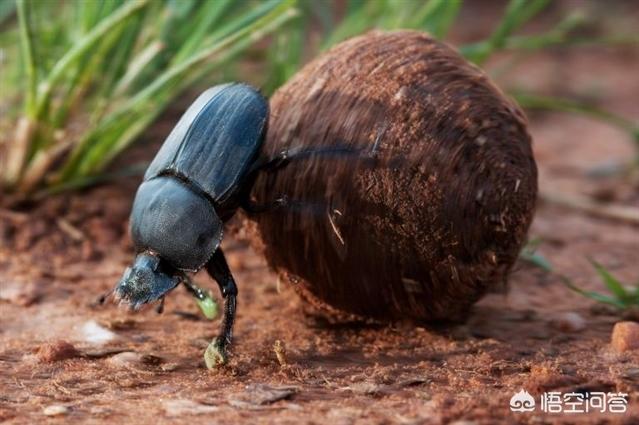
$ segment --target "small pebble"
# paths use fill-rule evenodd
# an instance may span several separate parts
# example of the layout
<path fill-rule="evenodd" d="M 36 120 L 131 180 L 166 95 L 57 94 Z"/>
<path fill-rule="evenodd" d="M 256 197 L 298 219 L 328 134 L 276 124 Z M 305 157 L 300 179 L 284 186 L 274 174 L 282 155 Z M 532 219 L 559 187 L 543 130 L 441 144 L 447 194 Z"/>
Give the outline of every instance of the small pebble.
<path fill-rule="evenodd" d="M 130 330 L 134 328 L 138 324 L 135 320 L 128 318 L 123 319 L 120 318 L 111 320 L 107 321 L 98 323 L 102 325 L 110 330 Z"/>
<path fill-rule="evenodd" d="M 578 332 L 584 330 L 586 326 L 586 320 L 579 314 L 575 312 L 566 312 L 558 314 L 551 322 L 551 324 L 554 328 L 563 332 L 570 333 Z"/>
<path fill-rule="evenodd" d="M 622 373 L 621 377 L 624 379 L 630 380 L 631 381 L 635 381 L 639 382 L 639 368 L 636 367 L 628 369 Z"/>
<path fill-rule="evenodd" d="M 4 282 L 0 287 L 0 300 L 4 300 L 22 307 L 27 307 L 39 301 L 41 294 L 37 285 L 33 283 L 11 282 Z"/>
<path fill-rule="evenodd" d="M 61 340 L 41 345 L 38 350 L 36 356 L 39 361 L 43 363 L 47 363 L 54 362 L 81 356 L 80 352 L 71 344 L 66 341 Z"/>
<path fill-rule="evenodd" d="M 138 353 L 127 351 L 115 355 L 109 358 L 108 362 L 112 365 L 119 368 L 136 369 L 141 369 L 145 368 L 144 356 Z"/>
<path fill-rule="evenodd" d="M 63 405 L 52 405 L 45 407 L 43 410 L 43 414 L 47 416 L 62 416 L 68 414 L 70 409 L 67 407 Z"/>
<path fill-rule="evenodd" d="M 83 325 L 81 329 L 81 336 L 84 341 L 91 343 L 100 345 L 115 339 L 117 338 L 117 335 L 99 324 L 95 320 L 90 320 Z"/>
<path fill-rule="evenodd" d="M 169 372 L 177 370 L 180 366 L 179 364 L 175 363 L 167 363 L 160 366 L 160 369 L 165 372 Z"/>
<path fill-rule="evenodd" d="M 381 393 L 385 386 L 380 385 L 370 382 L 362 381 L 364 382 L 356 382 L 345 388 L 351 391 L 356 394 L 365 395 L 373 395 Z"/>
<path fill-rule="evenodd" d="M 292 386 L 272 386 L 265 384 L 251 384 L 246 387 L 246 392 L 236 397 L 234 396 L 229 397 L 228 401 L 233 407 L 245 408 L 268 405 L 283 400 L 289 399 L 300 390 L 296 387 Z"/>
<path fill-rule="evenodd" d="M 631 350 L 639 349 L 639 323 L 628 321 L 615 323 L 612 333 L 611 344 L 614 349 L 619 352 L 623 352 Z"/>
<path fill-rule="evenodd" d="M 176 399 L 174 400 L 168 400 L 163 403 L 163 407 L 168 417 L 180 417 L 186 415 L 196 415 L 216 412 L 220 409 L 216 406 L 204 405 L 188 399 Z"/>
<path fill-rule="evenodd" d="M 113 412 L 113 410 L 109 408 L 99 406 L 95 406 L 89 409 L 89 411 L 91 415 L 96 416 L 101 416 L 103 417 L 111 415 Z"/>

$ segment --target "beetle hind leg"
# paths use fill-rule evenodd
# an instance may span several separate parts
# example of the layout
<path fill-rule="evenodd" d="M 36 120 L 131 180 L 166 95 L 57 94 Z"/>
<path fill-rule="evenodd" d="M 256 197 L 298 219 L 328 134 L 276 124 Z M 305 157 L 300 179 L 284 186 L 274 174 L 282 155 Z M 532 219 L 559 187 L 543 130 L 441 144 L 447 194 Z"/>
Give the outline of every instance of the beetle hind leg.
<path fill-rule="evenodd" d="M 234 325 L 237 303 L 237 287 L 228 266 L 222 250 L 218 249 L 206 266 L 207 271 L 211 277 L 217 281 L 224 299 L 224 312 L 220 334 L 208 347 L 205 354 L 205 362 L 210 369 L 226 362 L 228 349 L 232 341 L 233 323 Z"/>

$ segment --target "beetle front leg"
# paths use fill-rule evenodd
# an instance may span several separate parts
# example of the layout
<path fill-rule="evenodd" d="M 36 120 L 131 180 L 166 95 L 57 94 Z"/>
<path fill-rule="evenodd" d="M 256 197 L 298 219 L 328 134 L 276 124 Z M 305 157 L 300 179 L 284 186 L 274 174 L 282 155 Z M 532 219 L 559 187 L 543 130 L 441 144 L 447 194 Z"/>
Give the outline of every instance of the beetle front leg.
<path fill-rule="evenodd" d="M 220 335 L 209 344 L 204 357 L 208 368 L 211 369 L 226 362 L 227 358 L 227 352 L 232 340 L 232 333 L 236 310 L 237 287 L 228 266 L 222 250 L 218 249 L 206 265 L 207 271 L 211 277 L 217 281 L 224 299 L 224 313 L 221 328 Z"/>

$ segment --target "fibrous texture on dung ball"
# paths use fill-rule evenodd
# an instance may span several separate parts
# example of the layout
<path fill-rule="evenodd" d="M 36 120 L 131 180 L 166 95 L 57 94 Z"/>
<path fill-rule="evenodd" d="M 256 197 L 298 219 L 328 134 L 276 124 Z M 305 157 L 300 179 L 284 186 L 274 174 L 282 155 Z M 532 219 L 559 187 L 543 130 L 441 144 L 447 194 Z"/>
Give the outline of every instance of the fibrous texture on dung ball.
<path fill-rule="evenodd" d="M 271 157 L 284 150 L 319 150 L 318 154 L 292 160 L 285 168 L 258 176 L 252 197 L 264 203 L 283 196 L 290 201 L 284 208 L 254 216 L 269 263 L 303 293 L 345 312 L 385 319 L 408 317 L 420 320 L 456 320 L 462 318 L 472 304 L 486 291 L 502 285 L 517 257 L 533 216 L 537 189 L 537 172 L 525 119 L 520 109 L 486 78 L 484 73 L 461 57 L 456 51 L 420 32 L 400 31 L 387 33 L 374 32 L 343 42 L 304 68 L 272 96 L 269 128 L 263 154 Z"/>

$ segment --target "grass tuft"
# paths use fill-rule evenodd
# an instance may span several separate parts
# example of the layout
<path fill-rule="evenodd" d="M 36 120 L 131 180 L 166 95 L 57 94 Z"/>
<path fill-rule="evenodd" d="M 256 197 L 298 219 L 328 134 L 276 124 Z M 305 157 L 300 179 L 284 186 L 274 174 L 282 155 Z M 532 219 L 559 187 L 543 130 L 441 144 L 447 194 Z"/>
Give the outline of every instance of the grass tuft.
<path fill-rule="evenodd" d="M 556 272 L 554 268 L 548 259 L 535 251 L 540 242 L 538 239 L 530 242 L 524 248 L 520 254 L 521 259 L 546 272 L 551 273 L 558 277 L 562 284 L 571 290 L 583 296 L 599 303 L 614 307 L 620 313 L 632 312 L 639 309 L 639 280 L 633 285 L 627 285 L 623 283 L 611 274 L 609 270 L 599 263 L 592 259 L 587 259 L 590 263 L 603 283 L 607 293 L 585 290 L 575 285 L 571 279 L 564 275 Z"/>
<path fill-rule="evenodd" d="M 62 2 L 31 0 L 0 1 L 0 22 L 6 30 L 0 36 L 0 86 L 1 129 L 0 138 L 0 191 L 13 191 L 20 197 L 42 196 L 107 180 L 119 172 L 106 171 L 114 159 L 123 152 L 186 90 L 205 80 L 207 84 L 225 79 L 241 79 L 241 67 L 260 70 L 252 73 L 267 96 L 288 79 L 314 54 L 343 40 L 371 29 L 411 28 L 429 32 L 436 38 L 445 39 L 456 25 L 464 0 L 346 0 L 342 2 L 302 0 L 179 0 L 73 0 Z M 550 5 L 550 0 L 509 0 L 501 18 L 483 40 L 460 46 L 461 53 L 477 64 L 484 64 L 497 52 L 506 51 L 519 57 L 546 48 L 598 45 L 637 45 L 637 36 L 611 35 L 586 38 L 577 31 L 588 21 L 580 10 L 573 10 L 545 32 L 522 35 L 517 33 Z M 639 125 L 597 107 L 566 99 L 540 96 L 533 93 L 515 92 L 515 96 L 525 108 L 576 113 L 614 125 L 628 132 L 636 143 L 639 163 Z"/>
<path fill-rule="evenodd" d="M 273 33 L 297 13 L 296 0 L 243 1 L 155 0 L 119 0 L 52 2 L 16 0 L 17 21 L 12 31 L 17 35 L 0 38 L 0 48 L 9 56 L 22 58 L 13 62 L 15 80 L 2 82 L 19 88 L 2 94 L 1 105 L 21 104 L 21 112 L 14 115 L 13 133 L 1 144 L 0 188 L 30 195 L 37 188 L 77 187 L 102 171 L 125 149 L 186 89 L 223 66 L 237 59 L 253 45 Z M 18 50 L 10 45 L 15 37 L 20 41 Z"/>

